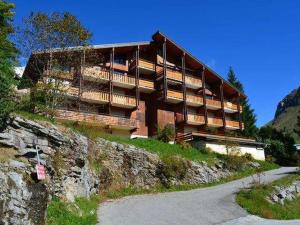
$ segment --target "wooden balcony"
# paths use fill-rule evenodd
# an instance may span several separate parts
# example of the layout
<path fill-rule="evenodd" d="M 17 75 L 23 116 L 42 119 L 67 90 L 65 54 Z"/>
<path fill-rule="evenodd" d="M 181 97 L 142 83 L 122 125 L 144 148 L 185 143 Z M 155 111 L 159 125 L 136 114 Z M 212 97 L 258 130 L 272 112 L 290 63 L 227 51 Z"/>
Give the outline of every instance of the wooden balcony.
<path fill-rule="evenodd" d="M 127 130 L 131 130 L 136 128 L 137 124 L 136 120 L 114 116 L 106 115 L 92 114 L 88 113 L 71 111 L 63 110 L 56 110 L 55 113 L 56 118 L 64 120 L 75 121 L 90 123 L 93 125 L 106 127 L 108 126 L 112 128 L 122 129 Z"/>
<path fill-rule="evenodd" d="M 167 92 L 167 101 L 171 103 L 175 103 L 182 102 L 183 100 L 183 93 L 178 91 L 168 89 Z"/>
<path fill-rule="evenodd" d="M 139 58 L 138 66 L 140 70 L 140 72 L 144 73 L 145 74 L 151 74 L 156 71 L 155 67 L 155 63 L 151 61 L 141 58 Z M 132 69 L 136 67 L 136 59 L 133 59 L 131 63 L 131 65 L 130 63 Z"/>
<path fill-rule="evenodd" d="M 197 89 L 202 87 L 202 82 L 200 78 L 187 74 L 186 73 L 185 80 L 186 87 L 194 89 Z"/>
<path fill-rule="evenodd" d="M 43 74 L 45 76 L 49 75 L 51 77 L 58 78 L 64 80 L 73 80 L 74 72 L 65 71 L 57 69 L 53 69 L 49 70 L 45 70 Z"/>
<path fill-rule="evenodd" d="M 112 105 L 117 107 L 126 108 L 132 108 L 136 107 L 136 99 L 137 98 L 128 96 L 117 94 L 113 94 L 112 97 Z"/>
<path fill-rule="evenodd" d="M 82 94 L 81 95 L 81 100 L 87 102 L 93 103 L 100 104 L 108 103 L 109 101 L 109 93 L 101 91 L 95 90 L 83 90 Z"/>
<path fill-rule="evenodd" d="M 136 84 L 135 83 L 135 77 L 114 73 L 113 76 L 113 82 L 115 86 L 123 87 L 124 88 L 134 88 Z"/>
<path fill-rule="evenodd" d="M 206 99 L 206 105 L 207 109 L 216 110 L 218 110 L 222 108 L 221 106 L 221 102 L 220 100 Z"/>
<path fill-rule="evenodd" d="M 79 97 L 79 88 L 75 87 L 67 86 L 63 88 L 63 92 L 65 93 L 67 97 Z"/>
<path fill-rule="evenodd" d="M 240 129 L 239 125 L 239 121 L 227 120 L 226 121 L 226 129 L 232 130 L 236 130 Z M 242 126 L 243 128 L 243 123 Z"/>
<path fill-rule="evenodd" d="M 190 106 L 199 106 L 203 105 L 203 100 L 202 96 L 196 95 L 187 94 L 186 97 L 186 104 Z"/>
<path fill-rule="evenodd" d="M 175 81 L 183 81 L 182 72 L 168 68 L 167 67 L 166 74 L 167 78 Z"/>
<path fill-rule="evenodd" d="M 234 103 L 228 101 L 224 101 L 224 111 L 228 113 L 234 113 L 238 111 L 238 105 Z"/>
<path fill-rule="evenodd" d="M 121 64 L 114 62 L 113 65 L 113 69 L 122 71 L 127 72 L 128 72 L 128 64 L 124 65 L 126 64 Z M 110 62 L 109 62 L 105 64 L 106 67 L 110 67 Z"/>
<path fill-rule="evenodd" d="M 208 126 L 213 127 L 222 127 L 223 125 L 223 120 L 219 118 L 209 117 L 208 118 Z"/>
<path fill-rule="evenodd" d="M 139 88 L 141 92 L 146 93 L 150 93 L 154 91 L 154 82 L 150 80 L 140 79 L 139 80 Z"/>
<path fill-rule="evenodd" d="M 190 114 L 187 114 L 187 123 L 191 125 L 200 125 L 205 124 L 205 120 L 204 116 L 200 115 L 192 114 L 188 113 Z"/>
<path fill-rule="evenodd" d="M 110 74 L 109 70 L 104 68 L 98 67 L 85 67 L 83 70 L 83 76 L 82 74 L 83 80 L 85 80 L 95 82 L 104 83 L 109 81 L 109 74 Z"/>

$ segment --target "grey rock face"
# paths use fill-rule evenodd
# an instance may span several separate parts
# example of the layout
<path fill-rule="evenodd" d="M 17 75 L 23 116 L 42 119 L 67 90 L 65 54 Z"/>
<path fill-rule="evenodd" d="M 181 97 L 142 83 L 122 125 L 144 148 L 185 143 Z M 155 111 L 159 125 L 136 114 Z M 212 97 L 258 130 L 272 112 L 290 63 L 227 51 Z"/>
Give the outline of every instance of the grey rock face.
<path fill-rule="evenodd" d="M 45 221 L 45 212 L 48 202 L 52 196 L 57 196 L 73 202 L 75 197 L 88 197 L 98 191 L 99 187 L 99 181 L 97 175 L 91 170 L 88 159 L 88 154 L 89 142 L 87 138 L 78 134 L 68 131 L 63 130 L 47 123 L 42 124 L 18 117 L 15 117 L 10 124 L 0 135 L 0 146 L 3 146 L 15 149 L 15 158 L 0 163 L 0 224 L 21 224 L 28 225 L 35 224 L 42 225 Z M 36 175 L 35 166 L 37 163 L 37 156 L 35 146 L 37 146 L 40 158 L 40 163 L 46 167 L 46 180 L 42 181 L 38 181 Z"/>
<path fill-rule="evenodd" d="M 275 186 L 273 191 L 270 196 L 268 196 L 267 200 L 269 200 L 273 203 L 279 203 L 283 205 L 285 202 L 286 201 L 291 201 L 300 196 L 300 181 L 294 181 L 290 186 L 284 187 Z"/>

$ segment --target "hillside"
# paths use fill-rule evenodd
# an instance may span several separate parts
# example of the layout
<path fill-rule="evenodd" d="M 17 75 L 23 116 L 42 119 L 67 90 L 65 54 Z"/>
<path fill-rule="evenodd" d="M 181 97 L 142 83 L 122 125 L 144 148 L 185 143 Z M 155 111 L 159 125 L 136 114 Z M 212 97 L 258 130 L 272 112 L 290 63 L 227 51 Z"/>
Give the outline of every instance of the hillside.
<path fill-rule="evenodd" d="M 300 142 L 300 138 L 296 135 L 295 135 L 293 131 L 296 126 L 297 115 L 299 115 L 300 107 L 300 87 L 296 88 L 298 89 L 295 89 L 290 93 L 282 100 L 279 102 L 276 111 L 274 119 L 267 125 L 269 125 L 279 130 L 285 130 L 289 132 L 292 132 L 297 141 Z"/>

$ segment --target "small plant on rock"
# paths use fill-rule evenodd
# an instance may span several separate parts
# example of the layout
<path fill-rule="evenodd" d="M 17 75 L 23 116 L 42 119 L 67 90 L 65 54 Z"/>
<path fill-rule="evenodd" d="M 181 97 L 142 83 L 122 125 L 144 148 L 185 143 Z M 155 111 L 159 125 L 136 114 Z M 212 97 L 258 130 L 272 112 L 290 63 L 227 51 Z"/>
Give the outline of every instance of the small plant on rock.
<path fill-rule="evenodd" d="M 166 142 L 174 141 L 175 135 L 175 129 L 174 125 L 170 124 L 167 124 L 163 129 L 159 128 L 158 127 L 157 135 L 157 139 L 161 141 Z"/>

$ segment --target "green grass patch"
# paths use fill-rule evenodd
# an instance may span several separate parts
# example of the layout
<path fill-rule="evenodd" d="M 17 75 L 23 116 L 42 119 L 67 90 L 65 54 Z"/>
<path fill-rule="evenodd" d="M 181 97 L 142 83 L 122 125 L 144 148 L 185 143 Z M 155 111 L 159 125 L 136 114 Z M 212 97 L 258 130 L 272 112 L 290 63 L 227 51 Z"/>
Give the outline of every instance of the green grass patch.
<path fill-rule="evenodd" d="M 48 122 L 54 124 L 56 124 L 56 122 L 55 118 L 51 118 L 44 115 L 39 114 L 35 113 L 32 113 L 24 111 L 18 111 L 14 113 L 14 114 L 22 117 L 29 120 L 36 121 L 43 121 Z"/>
<path fill-rule="evenodd" d="M 99 196 L 94 196 L 89 199 L 83 198 L 77 198 L 74 203 L 67 203 L 60 200 L 56 198 L 53 199 L 48 206 L 47 211 L 47 219 L 46 224 L 49 225 L 93 225 L 97 223 L 97 214 L 96 212 L 99 201 Z"/>
<path fill-rule="evenodd" d="M 173 145 L 154 139 L 148 138 L 150 139 L 130 139 L 130 138 L 113 135 L 107 133 L 102 129 L 98 127 L 87 124 L 78 123 L 70 122 L 63 122 L 64 125 L 90 138 L 90 139 L 95 140 L 98 138 L 103 138 L 107 140 L 129 145 L 133 145 L 140 148 L 144 148 L 146 151 L 158 154 L 160 157 L 165 158 L 171 156 L 177 155 L 185 159 L 195 161 L 205 161 L 209 164 L 214 163 L 217 158 L 217 154 L 213 153 L 204 153 L 194 148 L 183 149 L 180 145 L 175 144 Z"/>
<path fill-rule="evenodd" d="M 270 184 L 266 185 L 259 185 L 254 187 L 249 190 L 243 190 L 238 193 L 237 198 L 237 202 L 251 214 L 257 215 L 265 218 L 272 219 L 280 219 L 284 220 L 295 219 L 300 219 L 300 196 L 294 200 L 290 201 L 286 201 L 284 205 L 277 203 L 272 204 L 266 200 L 266 197 L 270 195 L 273 191 L 275 186 L 287 186 L 291 184 L 294 180 L 300 180 L 300 173 L 296 174 L 293 174 L 276 181 Z"/>

